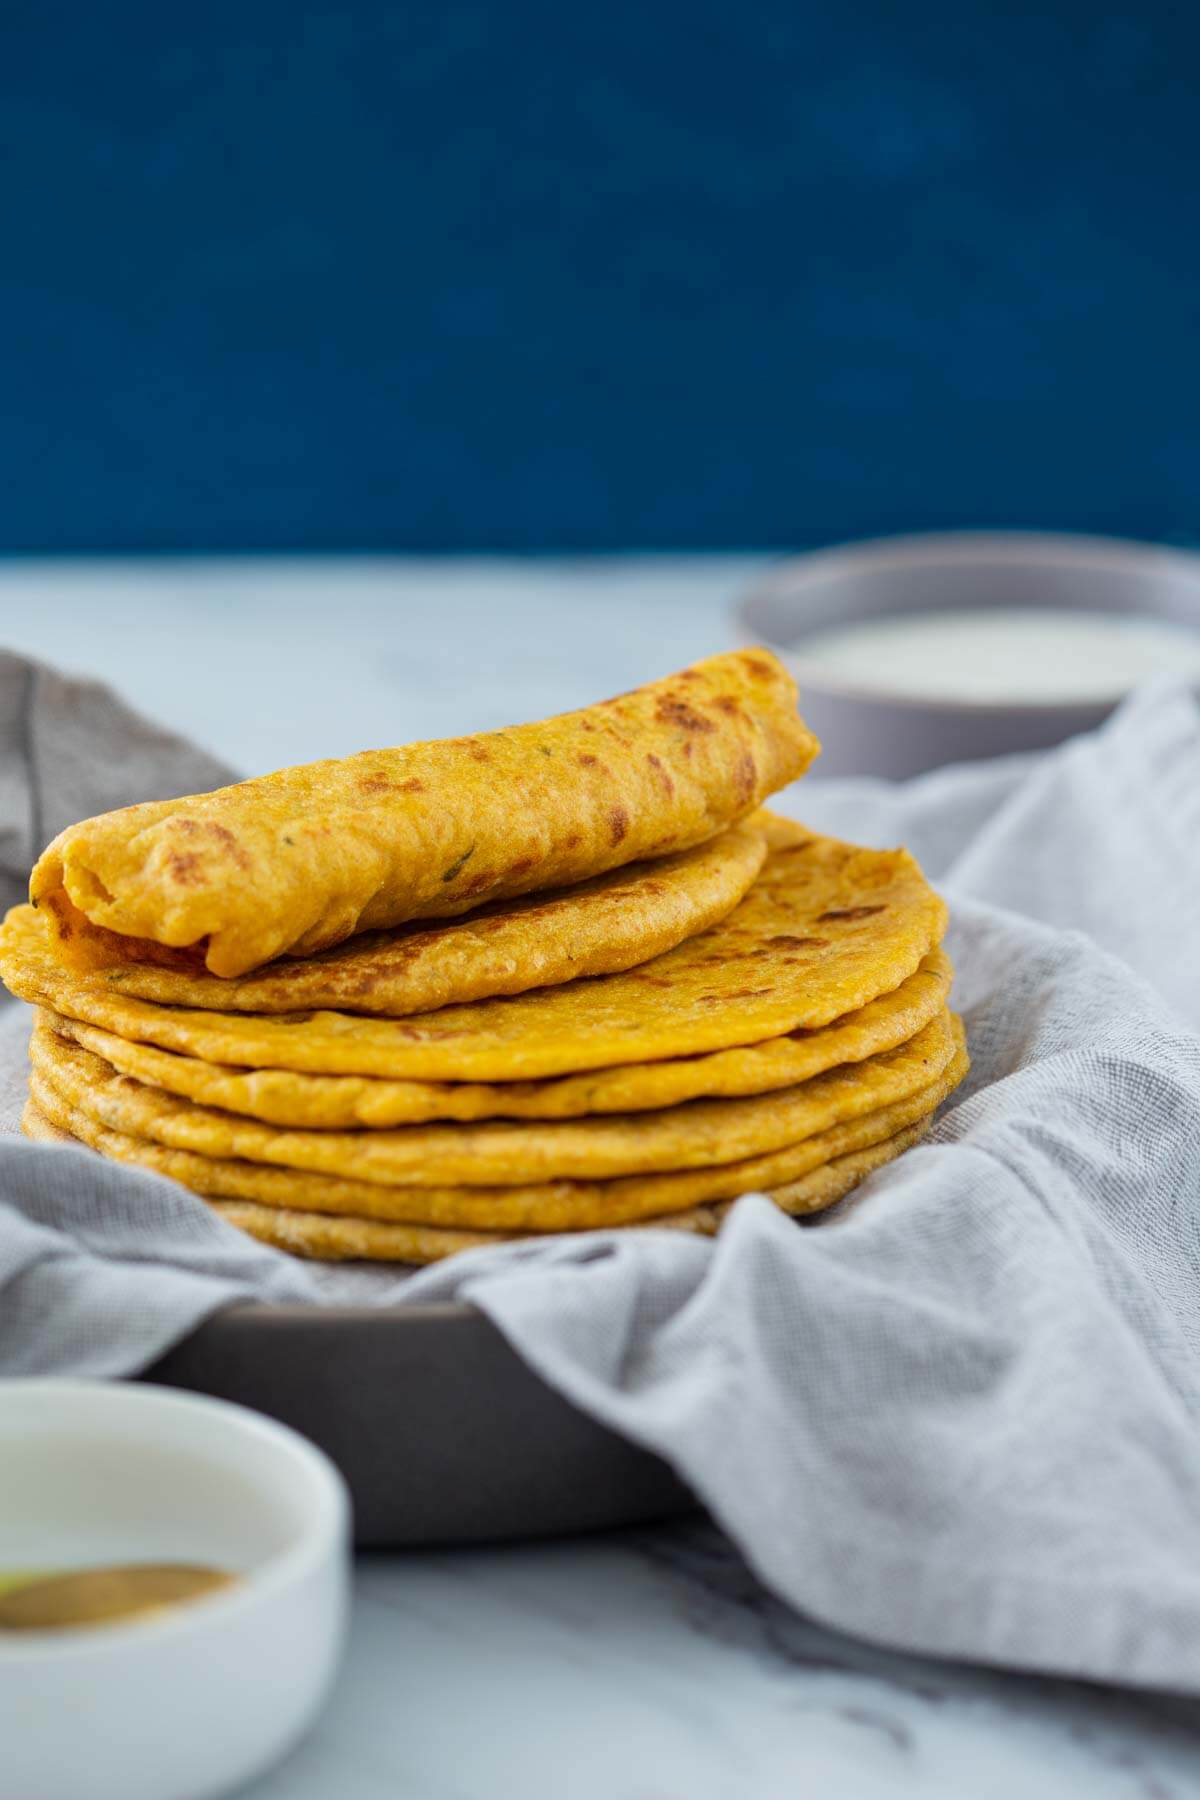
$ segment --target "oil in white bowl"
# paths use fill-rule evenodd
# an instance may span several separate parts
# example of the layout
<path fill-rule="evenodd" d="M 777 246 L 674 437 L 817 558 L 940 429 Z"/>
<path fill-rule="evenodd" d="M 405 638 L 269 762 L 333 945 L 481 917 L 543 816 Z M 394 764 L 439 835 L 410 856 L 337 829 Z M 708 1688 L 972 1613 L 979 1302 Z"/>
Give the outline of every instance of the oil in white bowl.
<path fill-rule="evenodd" d="M 147 1563 L 101 1566 L 68 1570 L 12 1570 L 0 1572 L 0 1632 L 81 1629 L 157 1614 L 237 1584 L 239 1578 L 230 1572 L 205 1565 L 178 1563 Z"/>

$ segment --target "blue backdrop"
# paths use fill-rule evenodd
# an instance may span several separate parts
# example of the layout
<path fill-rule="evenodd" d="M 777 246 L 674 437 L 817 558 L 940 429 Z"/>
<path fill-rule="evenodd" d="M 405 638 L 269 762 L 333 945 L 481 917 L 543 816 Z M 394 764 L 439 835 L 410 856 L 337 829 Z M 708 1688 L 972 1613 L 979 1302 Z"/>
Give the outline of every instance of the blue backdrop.
<path fill-rule="evenodd" d="M 10 1 L 0 14 L 0 332 L 0 550 L 555 549 L 799 544 L 903 528 L 993 524 L 1113 529 L 1185 541 L 1200 536 L 1200 242 L 1197 203 L 1198 12 L 1173 0 L 1120 9 L 1095 0 L 851 0 L 846 4 L 448 0 L 426 5 L 286 0 Z"/>

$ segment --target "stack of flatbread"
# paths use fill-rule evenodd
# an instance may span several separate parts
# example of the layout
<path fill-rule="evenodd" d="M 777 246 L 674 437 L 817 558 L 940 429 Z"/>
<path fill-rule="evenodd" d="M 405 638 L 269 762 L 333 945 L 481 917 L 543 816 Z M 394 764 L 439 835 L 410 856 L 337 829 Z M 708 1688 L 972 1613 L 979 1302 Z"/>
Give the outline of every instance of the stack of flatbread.
<path fill-rule="evenodd" d="M 397 748 L 287 770 L 201 796 L 128 808 L 72 826 L 43 853 L 32 875 L 30 905 L 13 908 L 0 933 L 0 971 L 12 991 L 35 1006 L 27 1135 L 73 1141 L 180 1181 L 253 1236 L 305 1256 L 423 1262 L 506 1237 L 638 1224 L 712 1233 L 737 1195 L 764 1190 L 792 1214 L 821 1210 L 918 1139 L 967 1067 L 961 1024 L 949 1010 L 944 906 L 905 850 L 871 851 L 820 836 L 762 810 L 766 797 L 804 772 L 819 747 L 798 716 L 793 682 L 766 650 L 726 654 L 591 709 L 491 734 Z"/>

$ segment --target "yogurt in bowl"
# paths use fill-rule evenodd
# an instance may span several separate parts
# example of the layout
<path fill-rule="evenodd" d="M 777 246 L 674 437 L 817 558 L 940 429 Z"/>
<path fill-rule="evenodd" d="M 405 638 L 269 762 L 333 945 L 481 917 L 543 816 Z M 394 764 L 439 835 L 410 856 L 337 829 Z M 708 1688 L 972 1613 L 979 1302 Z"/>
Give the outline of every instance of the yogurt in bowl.
<path fill-rule="evenodd" d="M 1113 704 L 1139 681 L 1169 670 L 1200 677 L 1200 632 L 1167 619 L 1080 610 L 994 608 L 903 614 L 825 628 L 800 639 L 791 660 L 812 678 L 864 692 L 905 695 L 940 703 L 957 700 L 984 705 Z"/>
<path fill-rule="evenodd" d="M 911 775 L 942 763 L 1043 748 L 1097 725 L 1138 681 L 1168 670 L 1200 681 L 1200 556 L 1117 540 L 1031 534 L 960 533 L 880 540 L 790 559 L 773 570 L 738 607 L 738 623 L 748 638 L 769 643 L 787 661 L 801 684 L 801 710 L 827 747 L 813 774 Z"/>

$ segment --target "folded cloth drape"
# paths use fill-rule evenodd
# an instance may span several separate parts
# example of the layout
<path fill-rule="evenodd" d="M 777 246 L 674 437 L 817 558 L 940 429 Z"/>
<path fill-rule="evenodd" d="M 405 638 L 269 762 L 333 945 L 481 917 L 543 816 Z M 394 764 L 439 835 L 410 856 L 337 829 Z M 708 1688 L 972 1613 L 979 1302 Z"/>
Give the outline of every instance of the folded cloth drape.
<path fill-rule="evenodd" d="M 795 802 L 813 825 L 868 842 L 907 842 L 948 892 L 974 1071 L 930 1138 L 818 1226 L 800 1230 L 759 1196 L 741 1202 L 715 1245 L 658 1234 L 596 1233 L 473 1253 L 417 1276 L 305 1267 L 250 1244 L 179 1187 L 74 1151 L 0 1140 L 0 1372 L 136 1372 L 213 1310 L 245 1296 L 394 1303 L 458 1295 L 483 1308 L 533 1368 L 583 1408 L 677 1466 L 773 1590 L 824 1621 L 888 1645 L 1076 1676 L 1200 1692 L 1200 762 L 1200 712 L 1185 687 L 1165 685 L 1134 696 L 1102 731 L 1040 759 L 945 771 L 909 785 L 807 783 Z M 0 667 L 0 848 L 10 875 L 64 817 L 149 794 L 203 786 L 221 776 L 93 690 L 79 707 L 58 679 L 10 657 Z M 22 1082 L 23 1008 L 0 1021 L 0 1097 L 11 1128 Z M 101 765 L 117 760 L 122 794 L 98 792 Z"/>

